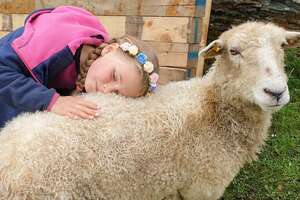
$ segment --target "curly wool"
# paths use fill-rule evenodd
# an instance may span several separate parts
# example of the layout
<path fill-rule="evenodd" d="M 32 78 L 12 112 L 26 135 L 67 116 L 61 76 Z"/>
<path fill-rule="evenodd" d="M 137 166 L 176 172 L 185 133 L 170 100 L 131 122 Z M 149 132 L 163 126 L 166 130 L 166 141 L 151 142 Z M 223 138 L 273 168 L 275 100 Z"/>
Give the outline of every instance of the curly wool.
<path fill-rule="evenodd" d="M 7 199 L 20 197 L 38 199 L 50 198 L 93 199 L 146 199 L 162 199 L 169 195 L 176 195 L 178 191 L 193 183 L 198 176 L 205 180 L 199 185 L 199 189 L 208 187 L 225 188 L 245 161 L 256 158 L 257 146 L 263 142 L 269 122 L 270 116 L 261 116 L 261 111 L 254 111 L 245 109 L 243 113 L 230 105 L 225 104 L 216 105 L 220 99 L 215 92 L 215 88 L 204 87 L 206 81 L 197 79 L 192 81 L 171 84 L 160 89 L 155 95 L 142 99 L 134 100 L 113 95 L 94 94 L 86 96 L 90 101 L 101 102 L 102 110 L 101 117 L 94 120 L 74 120 L 48 113 L 25 114 L 12 122 L 2 131 L 0 141 L 0 192 L 0 199 Z M 250 121 L 246 121 L 249 112 L 256 117 Z M 255 150 L 248 153 L 248 145 Z M 248 134 L 254 137 L 243 138 Z M 204 86 L 199 90 L 199 84 Z M 199 101 L 190 101 L 197 98 Z M 262 136 L 257 134 L 257 129 Z M 222 190 L 215 195 L 220 195 Z"/>
<path fill-rule="evenodd" d="M 26 113 L 12 121 L 2 130 L 0 138 L 0 199 L 93 199 L 122 200 L 149 200 L 192 199 L 197 200 L 218 199 L 244 164 L 256 159 L 267 135 L 267 130 L 270 125 L 271 113 L 263 110 L 255 103 L 243 100 L 240 91 L 235 88 L 248 89 L 242 84 L 238 84 L 246 77 L 235 77 L 235 81 L 224 71 L 222 84 L 220 84 L 220 76 L 222 71 L 216 71 L 219 66 L 215 66 L 203 79 L 197 78 L 191 80 L 174 83 L 159 88 L 157 94 L 137 99 L 127 98 L 115 95 L 87 94 L 85 98 L 100 104 L 102 109 L 101 116 L 93 120 L 75 120 L 49 113 L 40 112 L 32 114 Z"/>

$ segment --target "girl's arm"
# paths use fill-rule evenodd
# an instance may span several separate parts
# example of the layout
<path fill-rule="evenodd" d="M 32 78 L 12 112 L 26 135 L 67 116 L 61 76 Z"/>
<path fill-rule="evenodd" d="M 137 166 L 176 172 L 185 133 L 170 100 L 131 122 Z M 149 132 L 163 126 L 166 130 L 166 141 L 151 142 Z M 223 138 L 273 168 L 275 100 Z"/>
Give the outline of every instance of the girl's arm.
<path fill-rule="evenodd" d="M 22 112 L 29 112 L 42 111 L 47 110 L 52 111 L 58 114 L 76 118 L 76 117 L 85 118 L 92 118 L 98 115 L 98 108 L 96 104 L 84 100 L 80 97 L 61 97 L 56 93 L 55 89 L 49 89 L 40 83 L 35 81 L 30 77 L 28 77 L 23 74 L 21 69 L 17 69 L 0 64 L 0 101 L 2 101 L 9 105 L 13 106 L 17 111 Z"/>
<path fill-rule="evenodd" d="M 49 89 L 43 85 L 34 81 L 31 77 L 27 77 L 23 74 L 22 70 L 3 65 L 0 65 L 0 100 L 14 107 L 18 110 L 23 111 L 33 112 L 38 110 L 42 111 L 47 109 L 52 99 L 57 92 L 53 89 Z"/>

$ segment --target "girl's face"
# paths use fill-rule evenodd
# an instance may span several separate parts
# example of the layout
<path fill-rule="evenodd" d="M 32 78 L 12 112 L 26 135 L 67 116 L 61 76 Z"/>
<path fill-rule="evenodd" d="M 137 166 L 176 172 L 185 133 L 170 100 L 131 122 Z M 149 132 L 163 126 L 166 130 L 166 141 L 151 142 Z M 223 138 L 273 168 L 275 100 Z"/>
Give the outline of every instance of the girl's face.
<path fill-rule="evenodd" d="M 114 43 L 106 46 L 102 51 L 102 56 L 98 58 L 93 62 L 88 71 L 85 82 L 85 88 L 86 92 L 116 93 L 124 96 L 133 97 L 137 97 L 141 95 L 142 87 L 142 76 L 137 67 L 135 60 L 130 58 L 122 53 L 120 49 L 118 44 Z"/>

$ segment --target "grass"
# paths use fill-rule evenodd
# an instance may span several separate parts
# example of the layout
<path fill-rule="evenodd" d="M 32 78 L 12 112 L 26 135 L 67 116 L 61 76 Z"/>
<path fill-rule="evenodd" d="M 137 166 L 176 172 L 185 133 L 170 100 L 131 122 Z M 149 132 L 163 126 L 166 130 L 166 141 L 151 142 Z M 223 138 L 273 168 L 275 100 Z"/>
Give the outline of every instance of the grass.
<path fill-rule="evenodd" d="M 300 200 L 300 55 L 300 48 L 296 49 L 289 49 L 286 53 L 286 70 L 289 77 L 289 88 L 291 96 L 291 102 L 281 110 L 273 115 L 272 126 L 270 129 L 269 138 L 262 152 L 259 157 L 259 160 L 248 165 L 240 171 L 239 175 L 235 178 L 229 187 L 227 188 L 223 197 L 224 200 Z"/>

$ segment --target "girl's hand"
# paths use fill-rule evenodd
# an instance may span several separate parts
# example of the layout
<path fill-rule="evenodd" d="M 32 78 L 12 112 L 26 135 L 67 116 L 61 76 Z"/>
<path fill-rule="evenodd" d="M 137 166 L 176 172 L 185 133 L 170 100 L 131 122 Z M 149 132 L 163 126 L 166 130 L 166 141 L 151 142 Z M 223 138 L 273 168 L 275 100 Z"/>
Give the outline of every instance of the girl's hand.
<path fill-rule="evenodd" d="M 60 115 L 67 116 L 74 119 L 82 118 L 85 119 L 92 119 L 98 116 L 99 114 L 99 107 L 94 103 L 87 101 L 80 97 L 76 96 L 59 96 L 50 111 Z"/>

